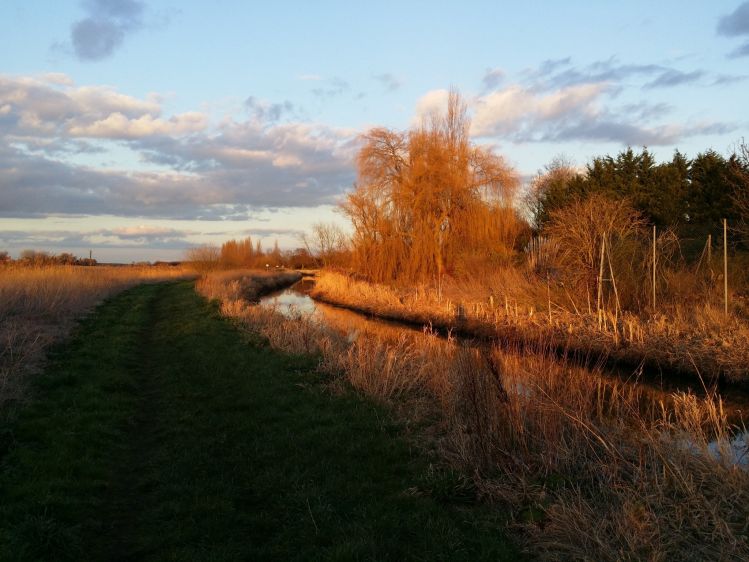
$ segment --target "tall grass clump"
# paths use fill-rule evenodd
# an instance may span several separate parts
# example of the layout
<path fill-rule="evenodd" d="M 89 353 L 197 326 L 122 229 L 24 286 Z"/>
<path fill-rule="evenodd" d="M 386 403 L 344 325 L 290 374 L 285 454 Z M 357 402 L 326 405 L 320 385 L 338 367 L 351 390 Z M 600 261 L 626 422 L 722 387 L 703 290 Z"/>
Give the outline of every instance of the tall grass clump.
<path fill-rule="evenodd" d="M 492 354 L 493 370 L 475 361 L 456 366 L 461 384 L 448 420 L 448 431 L 459 461 L 467 470 L 478 470 L 477 487 L 486 497 L 513 509 L 516 525 L 525 532 L 530 550 L 546 559 L 605 560 L 716 560 L 741 559 L 749 554 L 747 529 L 749 480 L 746 464 L 746 434 L 730 423 L 718 395 L 701 398 L 689 393 L 675 393 L 656 403 L 646 397 L 638 386 L 624 385 L 560 363 L 550 357 L 511 355 L 495 349 Z M 501 373 L 501 386 L 497 384 L 497 373 Z"/>
<path fill-rule="evenodd" d="M 18 398 L 23 387 L 21 375 L 37 365 L 46 347 L 66 336 L 74 324 L 74 320 L 105 299 L 127 288 L 143 282 L 155 282 L 188 277 L 193 274 L 185 268 L 166 266 L 106 266 L 86 267 L 71 265 L 50 265 L 34 266 L 11 264 L 0 266 L 0 405 L 9 398 Z"/>

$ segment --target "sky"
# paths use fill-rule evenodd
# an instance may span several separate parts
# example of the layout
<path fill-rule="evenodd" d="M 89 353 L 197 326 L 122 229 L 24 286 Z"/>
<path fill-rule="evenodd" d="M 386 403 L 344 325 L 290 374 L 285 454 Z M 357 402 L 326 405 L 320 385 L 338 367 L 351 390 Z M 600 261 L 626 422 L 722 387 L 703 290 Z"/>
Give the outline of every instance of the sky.
<path fill-rule="evenodd" d="M 691 156 L 710 148 L 727 155 L 749 130 L 749 2 L 680 0 L 479 2 L 391 1 L 364 3 L 348 1 L 284 2 L 159 0 L 4 0 L 0 6 L 0 248 L 16 256 L 23 248 L 94 256 L 104 262 L 179 260 L 190 246 L 249 236 L 290 250 L 301 245 L 299 235 L 317 222 L 346 222 L 336 207 L 357 179 L 354 161 L 361 134 L 378 125 L 404 131 L 429 111 L 443 107 L 450 88 L 459 90 L 468 105 L 473 141 L 494 148 L 527 179 L 560 154 L 580 167 L 596 156 L 647 146 L 659 160 L 670 159 L 676 147 Z"/>

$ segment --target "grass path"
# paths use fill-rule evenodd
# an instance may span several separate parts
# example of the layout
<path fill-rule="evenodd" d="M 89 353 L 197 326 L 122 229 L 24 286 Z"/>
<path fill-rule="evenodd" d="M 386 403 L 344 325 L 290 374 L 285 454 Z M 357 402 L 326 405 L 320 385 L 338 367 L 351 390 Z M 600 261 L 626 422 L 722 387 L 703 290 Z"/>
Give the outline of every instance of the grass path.
<path fill-rule="evenodd" d="M 325 391 L 310 359 L 279 354 L 256 342 L 248 341 L 193 291 L 191 283 L 139 286 L 109 301 L 82 323 L 74 340 L 55 352 L 45 373 L 37 377 L 32 400 L 0 428 L 0 560 L 452 560 L 515 559 L 516 553 L 503 537 L 501 517 L 471 503 L 457 476 L 432 469 L 428 460 L 412 451 L 384 410 L 352 394 L 334 397 Z"/>

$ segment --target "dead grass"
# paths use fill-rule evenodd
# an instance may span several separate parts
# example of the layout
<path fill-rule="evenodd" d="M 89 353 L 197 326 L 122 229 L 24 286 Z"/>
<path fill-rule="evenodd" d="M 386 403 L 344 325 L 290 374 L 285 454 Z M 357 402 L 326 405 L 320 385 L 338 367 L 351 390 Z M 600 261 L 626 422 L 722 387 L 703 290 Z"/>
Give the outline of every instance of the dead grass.
<path fill-rule="evenodd" d="M 78 318 L 104 299 L 135 284 L 188 277 L 192 274 L 186 269 L 172 267 L 132 266 L 113 267 L 107 266 L 86 267 L 76 266 L 29 266 L 8 265 L 0 267 L 0 406 L 8 399 L 19 398 L 23 389 L 23 374 L 37 366 L 48 346 L 66 336 Z"/>
<path fill-rule="evenodd" d="M 280 271 L 270 271 L 250 269 L 237 269 L 233 270 L 210 272 L 200 277 L 196 284 L 196 288 L 199 293 L 210 300 L 216 299 L 222 302 L 241 300 L 253 302 L 263 295 L 290 285 L 302 278 L 301 274 L 296 272 Z"/>
<path fill-rule="evenodd" d="M 441 297 L 435 290 L 421 287 L 398 289 L 359 281 L 340 273 L 320 272 L 311 295 L 320 300 L 387 318 L 455 329 L 462 333 L 517 344 L 529 344 L 536 348 L 552 347 L 586 356 L 606 357 L 633 366 L 644 363 L 680 373 L 712 379 L 720 377 L 729 382 L 749 382 L 749 326 L 735 314 L 727 317 L 714 305 L 672 305 L 667 313 L 647 316 L 611 311 L 589 312 L 561 287 L 546 287 L 517 268 L 497 271 L 489 280 L 470 282 L 448 288 Z"/>
<path fill-rule="evenodd" d="M 438 338 L 431 332 L 395 335 L 387 329 L 381 333 L 359 329 L 352 337 L 303 313 L 291 318 L 265 307 L 254 307 L 243 301 L 224 302 L 221 309 L 249 330 L 265 335 L 273 346 L 292 352 L 319 354 L 321 369 L 379 400 L 390 402 L 411 426 L 420 426 L 421 445 L 438 451 L 444 460 L 471 476 L 479 497 L 512 513 L 513 524 L 529 551 L 543 560 L 740 560 L 749 558 L 749 472 L 746 466 L 747 437 L 728 418 L 718 395 L 701 398 L 685 392 L 654 399 L 639 386 L 623 384 L 562 361 L 553 355 L 510 352 L 499 349 L 466 348 L 454 340 Z M 393 304 L 393 294 L 355 286 L 355 290 L 372 290 L 381 302 Z M 425 429 L 419 415 L 426 414 L 437 420 Z M 432 406 L 426 410 L 413 406 L 426 401 Z"/>

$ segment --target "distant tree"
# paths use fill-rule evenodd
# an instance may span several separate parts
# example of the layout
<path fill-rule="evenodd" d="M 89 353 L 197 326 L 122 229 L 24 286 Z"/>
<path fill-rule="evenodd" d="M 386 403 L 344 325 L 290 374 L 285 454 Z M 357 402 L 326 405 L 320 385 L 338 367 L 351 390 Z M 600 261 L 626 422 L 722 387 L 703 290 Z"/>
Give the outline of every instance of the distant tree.
<path fill-rule="evenodd" d="M 729 181 L 731 182 L 732 200 L 736 213 L 736 222 L 734 228 L 742 238 L 745 245 L 749 245 L 749 145 L 742 141 L 739 147 L 729 159 Z"/>
<path fill-rule="evenodd" d="M 227 268 L 249 267 L 253 265 L 254 261 L 254 252 L 251 237 L 243 240 L 230 240 L 222 244 L 220 252 L 220 259 L 222 267 Z"/>
<path fill-rule="evenodd" d="M 198 247 L 190 248 L 187 252 L 187 261 L 191 263 L 194 268 L 199 271 L 208 271 L 217 269 L 219 267 L 221 254 L 220 248 L 212 245 L 204 245 Z"/>
<path fill-rule="evenodd" d="M 531 181 L 528 191 L 524 198 L 524 204 L 529 216 L 532 227 L 539 232 L 549 220 L 551 211 L 563 207 L 582 195 L 579 189 L 582 183 L 579 179 L 579 175 L 571 163 L 564 156 L 557 156 L 542 170 L 538 172 Z"/>
<path fill-rule="evenodd" d="M 19 258 L 19 262 L 25 265 L 40 266 L 54 264 L 54 257 L 49 252 L 26 249 L 21 252 Z"/>
<path fill-rule="evenodd" d="M 273 249 L 267 254 L 266 258 L 266 262 L 272 266 L 279 266 L 283 264 L 282 254 L 280 249 L 277 238 L 274 242 Z"/>
<path fill-rule="evenodd" d="M 306 247 L 298 248 L 291 251 L 286 257 L 286 262 L 289 267 L 295 269 L 310 269 L 318 266 L 318 262 L 309 252 Z"/>
<path fill-rule="evenodd" d="M 445 113 L 433 113 L 417 127 L 403 133 L 380 128 L 369 131 L 363 138 L 363 145 L 357 157 L 358 183 L 343 205 L 343 211 L 352 222 L 354 231 L 352 243 L 354 266 L 376 281 L 409 280 L 440 280 L 445 273 L 455 272 L 465 266 L 465 257 L 482 250 L 484 263 L 493 258 L 510 256 L 524 228 L 512 205 L 519 178 L 503 159 L 486 148 L 473 145 L 469 137 L 469 122 L 464 104 L 457 93 L 451 92 Z"/>
<path fill-rule="evenodd" d="M 341 227 L 333 223 L 326 223 L 318 222 L 313 225 L 310 233 L 302 233 L 301 238 L 309 255 L 315 258 L 319 265 L 325 266 L 336 265 L 341 265 L 343 254 L 347 253 L 349 242 L 348 237 Z"/>
<path fill-rule="evenodd" d="M 627 242 L 638 237 L 646 225 L 646 221 L 627 199 L 610 197 L 600 194 L 592 194 L 586 198 L 577 200 L 566 207 L 553 211 L 546 232 L 559 249 L 557 264 L 562 276 L 582 294 L 596 295 L 602 250 L 604 242 L 609 256 L 615 256 Z M 605 266 L 608 274 L 608 261 Z"/>
<path fill-rule="evenodd" d="M 11 259 L 10 254 L 6 251 L 0 251 L 0 265 L 10 263 Z"/>
<path fill-rule="evenodd" d="M 78 263 L 77 257 L 71 253 L 64 252 L 60 254 L 55 257 L 55 261 L 60 264 L 65 265 L 73 265 Z"/>
<path fill-rule="evenodd" d="M 584 173 L 573 175 L 562 162 L 554 161 L 533 180 L 529 194 L 531 214 L 537 228 L 543 229 L 553 211 L 569 205 L 571 201 L 599 193 L 611 199 L 626 199 L 650 223 L 663 228 L 675 226 L 682 235 L 699 237 L 711 231 L 716 232 L 723 217 L 736 223 L 738 216 L 736 185 L 742 185 L 742 171 L 746 168 L 738 154 L 727 159 L 711 149 L 690 160 L 677 150 L 670 161 L 658 164 L 646 147 L 640 153 L 629 148 L 616 155 L 595 157 L 587 166 Z"/>
<path fill-rule="evenodd" d="M 653 173 L 645 187 L 645 192 L 640 204 L 639 209 L 652 223 L 662 227 L 674 226 L 684 224 L 687 218 L 688 211 L 686 198 L 689 188 L 689 174 L 691 163 L 684 155 L 677 150 L 671 161 L 659 165 L 654 168 Z"/>
<path fill-rule="evenodd" d="M 723 218 L 735 219 L 735 210 L 732 198 L 732 191 L 728 169 L 728 161 L 723 156 L 712 150 L 697 155 L 691 163 L 689 177 L 689 187 L 687 195 L 688 220 L 691 225 L 696 225 L 701 230 L 718 230 Z"/>

